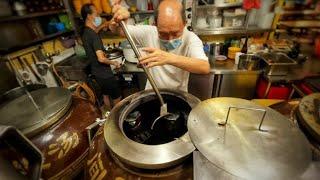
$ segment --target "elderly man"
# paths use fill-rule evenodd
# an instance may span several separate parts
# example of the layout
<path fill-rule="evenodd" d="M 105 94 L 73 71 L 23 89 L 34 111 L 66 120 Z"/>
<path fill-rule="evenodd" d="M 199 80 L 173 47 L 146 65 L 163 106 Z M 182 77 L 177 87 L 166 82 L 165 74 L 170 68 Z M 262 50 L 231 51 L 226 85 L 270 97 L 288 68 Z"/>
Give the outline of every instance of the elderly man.
<path fill-rule="evenodd" d="M 138 44 L 144 47 L 144 51 L 148 54 L 139 59 L 141 64 L 147 65 L 145 66 L 149 68 L 151 74 L 159 88 L 165 88 L 178 89 L 187 92 L 188 87 L 189 73 L 205 74 L 209 73 L 210 67 L 208 61 L 208 59 L 204 53 L 202 41 L 192 32 L 188 31 L 185 27 L 186 21 L 182 4 L 176 0 L 162 0 L 155 13 L 156 26 L 142 25 L 132 26 L 128 26 L 128 29 L 134 40 Z M 119 5 L 113 5 L 114 18 L 113 16 L 114 22 L 109 25 L 109 28 L 114 32 L 123 35 L 123 33 L 118 23 L 119 21 L 128 19 L 130 15 L 128 11 Z M 152 88 L 149 82 L 147 82 L 146 89 Z"/>

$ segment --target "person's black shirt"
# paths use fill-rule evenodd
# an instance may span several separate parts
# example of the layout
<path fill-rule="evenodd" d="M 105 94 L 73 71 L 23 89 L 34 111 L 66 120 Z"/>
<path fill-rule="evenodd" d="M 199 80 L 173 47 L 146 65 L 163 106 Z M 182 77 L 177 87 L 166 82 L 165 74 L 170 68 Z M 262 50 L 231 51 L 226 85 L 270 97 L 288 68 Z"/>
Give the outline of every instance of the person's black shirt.
<path fill-rule="evenodd" d="M 113 74 L 111 70 L 110 65 L 104 64 L 99 62 L 96 53 L 96 51 L 100 50 L 104 51 L 104 47 L 101 39 L 97 33 L 92 29 L 88 27 L 85 27 L 82 37 L 83 45 L 86 52 L 87 57 L 90 61 L 91 67 L 91 73 L 95 76 L 101 78 L 108 78 L 113 76 Z"/>

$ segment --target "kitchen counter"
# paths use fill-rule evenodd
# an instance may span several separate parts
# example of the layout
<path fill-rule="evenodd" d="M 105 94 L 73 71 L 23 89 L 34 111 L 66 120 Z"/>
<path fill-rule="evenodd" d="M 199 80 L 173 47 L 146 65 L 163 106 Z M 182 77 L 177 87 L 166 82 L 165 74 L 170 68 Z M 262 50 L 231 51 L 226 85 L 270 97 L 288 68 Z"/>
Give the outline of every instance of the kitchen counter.
<path fill-rule="evenodd" d="M 265 76 L 266 79 L 270 82 L 280 82 L 278 81 L 286 82 L 290 82 L 304 79 L 304 78 L 312 76 L 320 76 L 320 59 L 319 59 L 315 57 L 311 56 L 304 64 L 300 65 L 301 64 L 296 65 L 292 68 L 289 70 L 288 75 L 284 76 Z"/>
<path fill-rule="evenodd" d="M 234 64 L 234 60 L 228 59 L 224 61 L 215 61 L 211 66 L 210 72 L 216 74 L 258 74 L 262 72 L 260 71 L 256 71 L 240 70 L 238 69 L 238 65 Z"/>
<path fill-rule="evenodd" d="M 137 65 L 138 64 L 127 62 L 125 62 L 123 66 L 118 70 L 117 69 L 117 73 L 137 73 L 144 72 L 142 68 L 138 68 Z"/>
<path fill-rule="evenodd" d="M 234 64 L 234 60 L 231 60 L 229 59 L 225 61 L 215 61 L 215 63 L 211 65 L 210 72 L 216 74 L 244 74 L 242 73 L 249 74 L 258 74 L 262 71 L 257 71 L 239 70 L 237 66 L 237 65 Z M 143 72 L 143 69 L 137 67 L 137 64 L 126 62 L 122 68 L 117 72 L 122 73 L 132 73 Z"/>
<path fill-rule="evenodd" d="M 234 60 L 229 59 L 225 61 L 215 61 L 215 63 L 211 65 L 210 72 L 216 74 L 239 74 L 243 73 L 250 74 L 257 74 L 261 72 L 259 71 L 258 71 L 239 70 L 235 64 L 234 65 Z M 75 66 L 73 67 L 81 66 L 85 66 L 89 63 L 88 62 L 85 58 L 83 61 L 81 57 L 80 59 L 76 56 L 72 56 L 68 58 L 59 63 L 59 65 L 61 64 L 66 65 L 66 63 L 70 66 Z M 137 67 L 137 64 L 128 62 L 124 62 L 126 63 L 116 72 L 119 73 L 138 73 L 143 72 L 143 69 Z"/>

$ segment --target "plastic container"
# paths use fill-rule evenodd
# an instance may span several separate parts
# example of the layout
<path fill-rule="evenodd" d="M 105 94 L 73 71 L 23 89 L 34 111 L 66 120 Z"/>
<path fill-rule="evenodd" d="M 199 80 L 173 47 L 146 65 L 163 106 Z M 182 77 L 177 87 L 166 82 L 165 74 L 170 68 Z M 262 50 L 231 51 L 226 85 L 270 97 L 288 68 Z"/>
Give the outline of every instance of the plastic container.
<path fill-rule="evenodd" d="M 229 47 L 228 50 L 228 58 L 233 59 L 235 59 L 236 53 L 241 51 L 241 48 L 237 47 Z"/>
<path fill-rule="evenodd" d="M 291 85 L 287 84 L 271 84 L 270 88 L 268 90 L 268 81 L 262 78 L 259 80 L 258 81 L 257 86 L 256 88 L 257 98 L 272 99 L 288 99 L 292 90 L 292 89 Z M 267 92 L 266 92 L 267 90 L 269 91 Z M 266 97 L 265 95 L 266 93 Z"/>
<path fill-rule="evenodd" d="M 196 28 L 200 29 L 204 29 L 208 27 L 210 25 L 208 25 L 205 17 L 198 17 L 197 19 Z"/>
<path fill-rule="evenodd" d="M 22 16 L 27 14 L 27 9 L 24 3 L 20 2 L 21 1 L 16 1 L 13 5 L 13 9 L 16 11 L 17 15 Z"/>
<path fill-rule="evenodd" d="M 222 25 L 222 17 L 220 16 L 209 16 L 208 19 L 208 21 L 210 28 L 220 28 Z"/>
<path fill-rule="evenodd" d="M 73 37 L 68 36 L 70 37 L 63 37 L 63 35 L 60 39 L 60 41 L 61 43 L 64 48 L 70 48 L 74 46 L 75 46 L 75 38 Z"/>
<path fill-rule="evenodd" d="M 245 19 L 245 14 L 236 15 L 234 12 L 224 11 L 223 16 L 224 17 L 223 20 L 223 27 L 240 27 L 244 25 Z"/>

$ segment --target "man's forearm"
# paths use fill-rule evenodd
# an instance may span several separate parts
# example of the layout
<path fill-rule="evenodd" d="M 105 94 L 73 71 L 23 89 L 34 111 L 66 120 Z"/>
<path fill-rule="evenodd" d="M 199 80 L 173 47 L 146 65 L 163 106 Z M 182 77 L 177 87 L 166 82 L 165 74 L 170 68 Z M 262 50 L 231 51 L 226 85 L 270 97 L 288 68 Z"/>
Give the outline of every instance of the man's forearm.
<path fill-rule="evenodd" d="M 109 65 L 113 65 L 113 61 L 112 61 L 107 58 L 102 58 L 104 59 L 99 59 L 99 62 L 105 64 Z"/>
<path fill-rule="evenodd" d="M 102 26 L 100 26 L 96 28 L 96 33 L 98 33 L 105 27 Z"/>
<path fill-rule="evenodd" d="M 169 64 L 177 67 L 190 72 L 192 73 L 201 74 L 208 74 L 210 71 L 210 66 L 208 62 L 208 61 L 203 60 L 195 58 L 186 57 L 177 55 L 175 55 L 173 59 L 167 63 Z"/>

